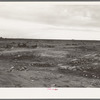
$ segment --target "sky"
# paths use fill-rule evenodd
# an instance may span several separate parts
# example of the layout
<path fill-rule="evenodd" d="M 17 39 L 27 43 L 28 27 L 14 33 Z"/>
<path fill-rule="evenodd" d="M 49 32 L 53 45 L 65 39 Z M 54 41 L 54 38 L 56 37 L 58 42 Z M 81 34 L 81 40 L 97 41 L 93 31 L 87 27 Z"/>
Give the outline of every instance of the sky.
<path fill-rule="evenodd" d="M 97 5 L 82 4 L 80 5 L 76 3 L 74 4 L 60 3 L 54 2 L 50 3 L 46 2 L 0 2 L 0 37 L 9 38 L 22 38 L 41 39 L 63 39 L 65 40 L 70 39 L 89 40 L 100 40 L 100 3 Z"/>

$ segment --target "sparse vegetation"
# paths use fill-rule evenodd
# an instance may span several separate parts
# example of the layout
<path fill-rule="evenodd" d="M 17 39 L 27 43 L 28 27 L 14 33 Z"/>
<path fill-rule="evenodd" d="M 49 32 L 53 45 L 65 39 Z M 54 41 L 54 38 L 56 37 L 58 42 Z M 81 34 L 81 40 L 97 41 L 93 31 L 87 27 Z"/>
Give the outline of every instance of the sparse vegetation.
<path fill-rule="evenodd" d="M 100 42 L 98 41 L 77 41 L 75 40 L 69 41 L 40 40 L 29 40 L 5 39 L 1 39 L 0 42 L 0 74 L 1 72 L 0 81 L 0 86 L 3 87 L 53 87 L 51 86 L 58 87 L 100 87 Z"/>

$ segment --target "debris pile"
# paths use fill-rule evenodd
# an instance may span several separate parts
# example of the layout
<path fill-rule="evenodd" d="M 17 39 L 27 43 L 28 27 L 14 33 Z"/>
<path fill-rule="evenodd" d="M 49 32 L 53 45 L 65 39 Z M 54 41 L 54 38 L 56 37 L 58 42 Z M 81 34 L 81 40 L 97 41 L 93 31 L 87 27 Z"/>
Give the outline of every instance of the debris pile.
<path fill-rule="evenodd" d="M 25 66 L 14 66 L 10 67 L 11 68 L 7 71 L 10 72 L 11 72 L 15 70 L 19 71 L 23 71 L 27 70 L 27 67 Z"/>
<path fill-rule="evenodd" d="M 63 72 L 67 72 L 65 73 L 70 72 L 71 72 L 75 74 L 78 74 L 86 77 L 93 78 L 100 78 L 100 54 L 89 54 L 85 55 L 82 57 L 77 58 L 73 59 L 68 62 L 67 63 L 66 65 L 60 64 L 58 64 L 58 69 Z"/>

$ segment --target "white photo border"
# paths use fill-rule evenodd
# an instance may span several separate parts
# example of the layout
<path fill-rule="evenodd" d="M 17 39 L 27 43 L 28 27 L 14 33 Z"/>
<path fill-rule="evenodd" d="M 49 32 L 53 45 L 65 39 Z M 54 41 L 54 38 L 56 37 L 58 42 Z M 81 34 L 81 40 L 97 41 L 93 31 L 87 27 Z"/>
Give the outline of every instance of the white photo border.
<path fill-rule="evenodd" d="M 0 99 L 29 99 L 27 100 L 32 99 L 100 99 L 100 88 L 55 88 L 58 90 L 53 89 L 43 88 L 0 88 Z M 51 2 L 47 1 L 43 2 L 46 3 L 62 3 L 60 4 L 64 3 L 63 4 L 67 3 L 69 6 L 69 4 L 72 5 L 76 5 L 74 4 L 81 5 L 100 5 L 100 1 L 91 1 L 93 2 L 89 1 L 90 2 L 84 1 L 78 2 L 74 1 L 70 2 L 70 1 L 59 2 L 58 0 L 58 2 L 54 1 L 55 2 L 49 1 Z M 38 1 L 38 3 L 42 3 L 42 1 Z M 14 3 L 18 2 L 20 1 L 17 1 Z M 27 2 L 29 1 L 24 1 Z M 9 1 L 8 2 L 9 4 Z"/>

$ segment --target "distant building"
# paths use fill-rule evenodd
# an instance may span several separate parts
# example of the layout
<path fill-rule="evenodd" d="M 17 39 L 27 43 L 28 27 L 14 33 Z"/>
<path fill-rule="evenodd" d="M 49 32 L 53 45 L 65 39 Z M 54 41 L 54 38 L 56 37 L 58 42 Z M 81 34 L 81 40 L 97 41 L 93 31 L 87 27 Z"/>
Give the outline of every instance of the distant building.
<path fill-rule="evenodd" d="M 1 37 L 0 36 L 0 40 L 5 38 Z"/>

